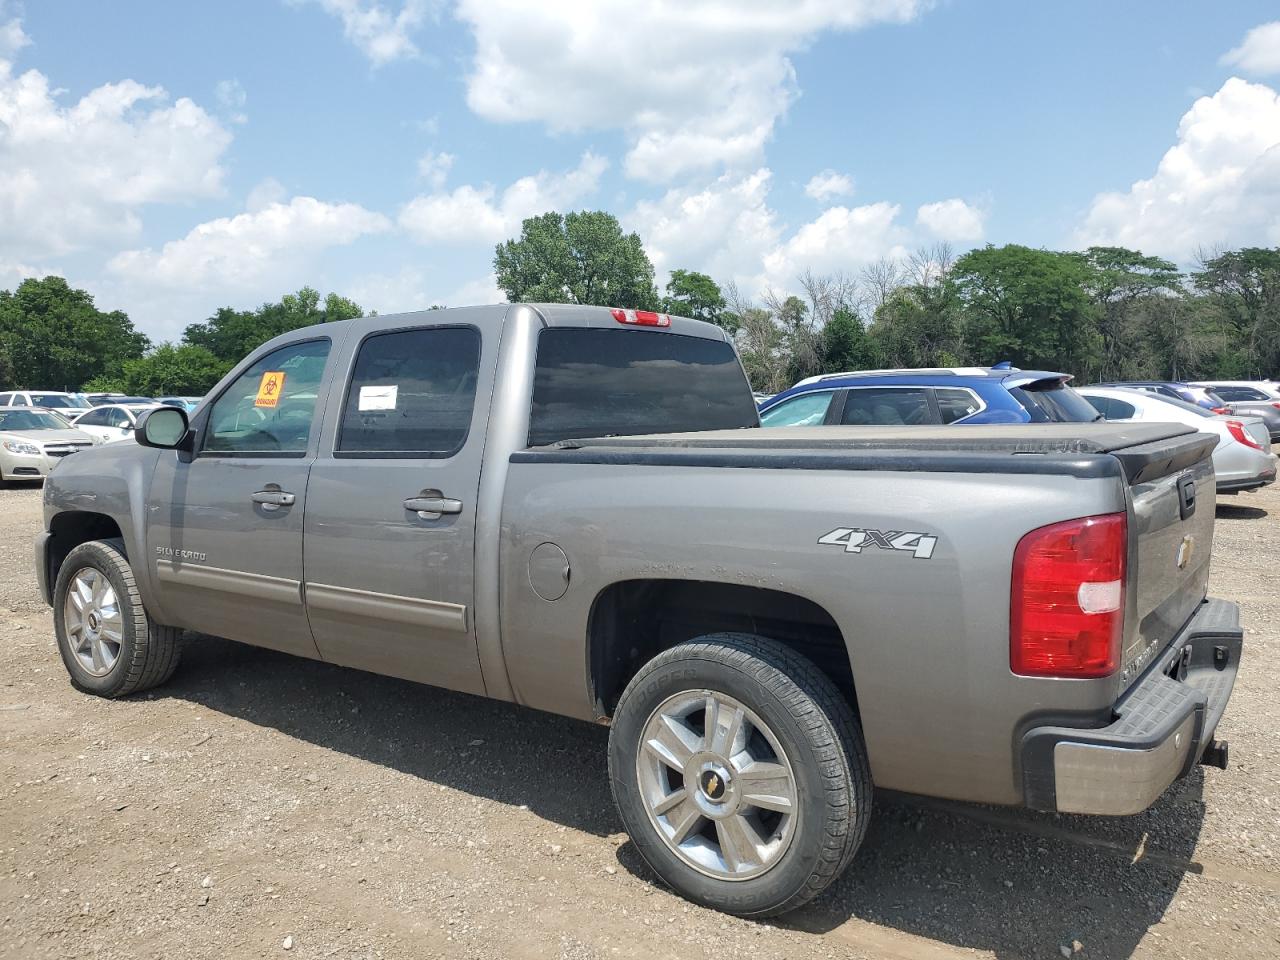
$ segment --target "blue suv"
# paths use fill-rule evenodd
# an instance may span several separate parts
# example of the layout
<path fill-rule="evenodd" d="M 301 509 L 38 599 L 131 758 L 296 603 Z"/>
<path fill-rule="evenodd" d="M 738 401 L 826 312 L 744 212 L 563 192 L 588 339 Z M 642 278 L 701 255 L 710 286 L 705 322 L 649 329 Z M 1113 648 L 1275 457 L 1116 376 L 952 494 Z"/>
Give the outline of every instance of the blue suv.
<path fill-rule="evenodd" d="M 807 379 L 761 403 L 759 410 L 763 427 L 811 425 L 925 425 L 964 423 L 1089 422 L 1098 419 L 1097 411 L 1068 385 L 1070 374 L 1041 371 L 1025 371 L 1002 364 L 992 367 L 975 367 L 877 370 L 832 374 Z"/>

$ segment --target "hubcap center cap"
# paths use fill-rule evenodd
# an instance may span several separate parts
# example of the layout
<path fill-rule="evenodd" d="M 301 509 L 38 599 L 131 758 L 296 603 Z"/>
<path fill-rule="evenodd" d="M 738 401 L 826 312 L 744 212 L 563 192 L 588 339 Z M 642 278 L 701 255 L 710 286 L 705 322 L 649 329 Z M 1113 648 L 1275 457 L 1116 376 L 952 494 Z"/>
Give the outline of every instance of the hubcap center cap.
<path fill-rule="evenodd" d="M 89 629 L 95 633 L 100 630 L 102 623 L 102 619 L 100 613 L 96 610 L 92 610 L 88 613 L 87 620 L 87 625 Z"/>

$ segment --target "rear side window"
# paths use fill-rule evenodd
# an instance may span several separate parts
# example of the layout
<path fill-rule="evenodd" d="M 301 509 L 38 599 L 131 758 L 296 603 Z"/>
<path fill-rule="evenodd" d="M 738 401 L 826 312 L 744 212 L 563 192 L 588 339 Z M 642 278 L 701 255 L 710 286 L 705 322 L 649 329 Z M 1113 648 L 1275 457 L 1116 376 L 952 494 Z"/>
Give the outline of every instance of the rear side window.
<path fill-rule="evenodd" d="M 699 431 L 758 426 L 759 420 L 750 388 L 731 345 L 724 341 L 650 331 L 552 327 L 540 332 L 535 371 L 529 445 L 543 445 L 574 438 Z"/>
<path fill-rule="evenodd" d="M 1071 388 L 1056 380 L 1036 382 L 1009 388 L 1009 393 L 1029 414 L 1031 422 L 1089 422 L 1097 419 L 1098 413 L 1085 398 Z"/>
<path fill-rule="evenodd" d="M 820 425 L 824 423 L 833 395 L 832 391 L 820 391 L 791 398 L 775 406 L 760 416 L 762 426 L 768 427 Z"/>
<path fill-rule="evenodd" d="M 481 337 L 473 327 L 436 327 L 372 335 L 361 345 L 346 398 L 337 449 L 338 455 L 394 456 L 434 458 L 451 456 L 462 448 L 470 428 L 480 362 Z"/>
<path fill-rule="evenodd" d="M 1224 401 L 1233 402 L 1264 401 L 1270 399 L 1267 395 L 1258 390 L 1249 387 L 1222 385 L 1213 388 L 1214 392 L 1220 396 Z"/>
<path fill-rule="evenodd" d="M 852 425 L 910 425 L 929 424 L 933 422 L 924 388 L 881 388 L 868 387 L 848 389 L 841 423 Z"/>
<path fill-rule="evenodd" d="M 935 394 L 942 423 L 949 424 L 973 415 L 977 413 L 982 409 L 982 405 L 972 392 L 967 390 L 952 388 L 936 388 Z"/>
<path fill-rule="evenodd" d="M 287 345 L 265 355 L 240 374 L 214 404 L 210 412 L 203 451 L 213 454 L 302 456 L 306 450 L 330 342 L 326 339 Z"/>

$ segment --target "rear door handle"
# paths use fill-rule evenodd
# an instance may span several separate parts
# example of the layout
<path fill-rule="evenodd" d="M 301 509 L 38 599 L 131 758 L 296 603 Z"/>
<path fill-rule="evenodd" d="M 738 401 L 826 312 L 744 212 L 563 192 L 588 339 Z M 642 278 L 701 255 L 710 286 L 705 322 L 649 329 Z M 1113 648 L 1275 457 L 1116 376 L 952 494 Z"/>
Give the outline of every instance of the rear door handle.
<path fill-rule="evenodd" d="M 252 493 L 251 499 L 254 503 L 261 504 L 267 510 L 274 510 L 284 506 L 292 506 L 296 501 L 296 497 L 293 493 L 276 490 L 263 490 Z"/>
<path fill-rule="evenodd" d="M 460 514 L 464 505 L 460 500 L 438 496 L 418 496 L 403 500 L 405 509 L 415 512 L 421 520 L 437 519 L 446 514 Z"/>

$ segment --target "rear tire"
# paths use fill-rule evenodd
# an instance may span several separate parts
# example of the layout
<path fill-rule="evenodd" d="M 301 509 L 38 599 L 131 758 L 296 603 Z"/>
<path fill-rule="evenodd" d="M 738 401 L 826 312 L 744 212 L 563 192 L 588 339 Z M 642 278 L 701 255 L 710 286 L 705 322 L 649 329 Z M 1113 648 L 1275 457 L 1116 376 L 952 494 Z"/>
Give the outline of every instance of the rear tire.
<path fill-rule="evenodd" d="M 162 684 L 171 677 L 180 660 L 180 630 L 155 623 L 147 614 L 120 540 L 89 541 L 72 549 L 60 567 L 53 595 L 54 624 L 59 651 L 74 687 L 84 692 L 110 698 L 126 696 Z"/>
<path fill-rule="evenodd" d="M 609 740 L 609 768 L 615 800 L 624 825 L 644 860 L 681 895 L 702 905 L 744 917 L 766 917 L 790 911 L 818 895 L 844 871 L 864 837 L 872 807 L 872 782 L 860 728 L 846 699 L 811 661 L 778 642 L 747 634 L 713 634 L 670 648 L 646 664 L 626 687 L 615 712 Z"/>

